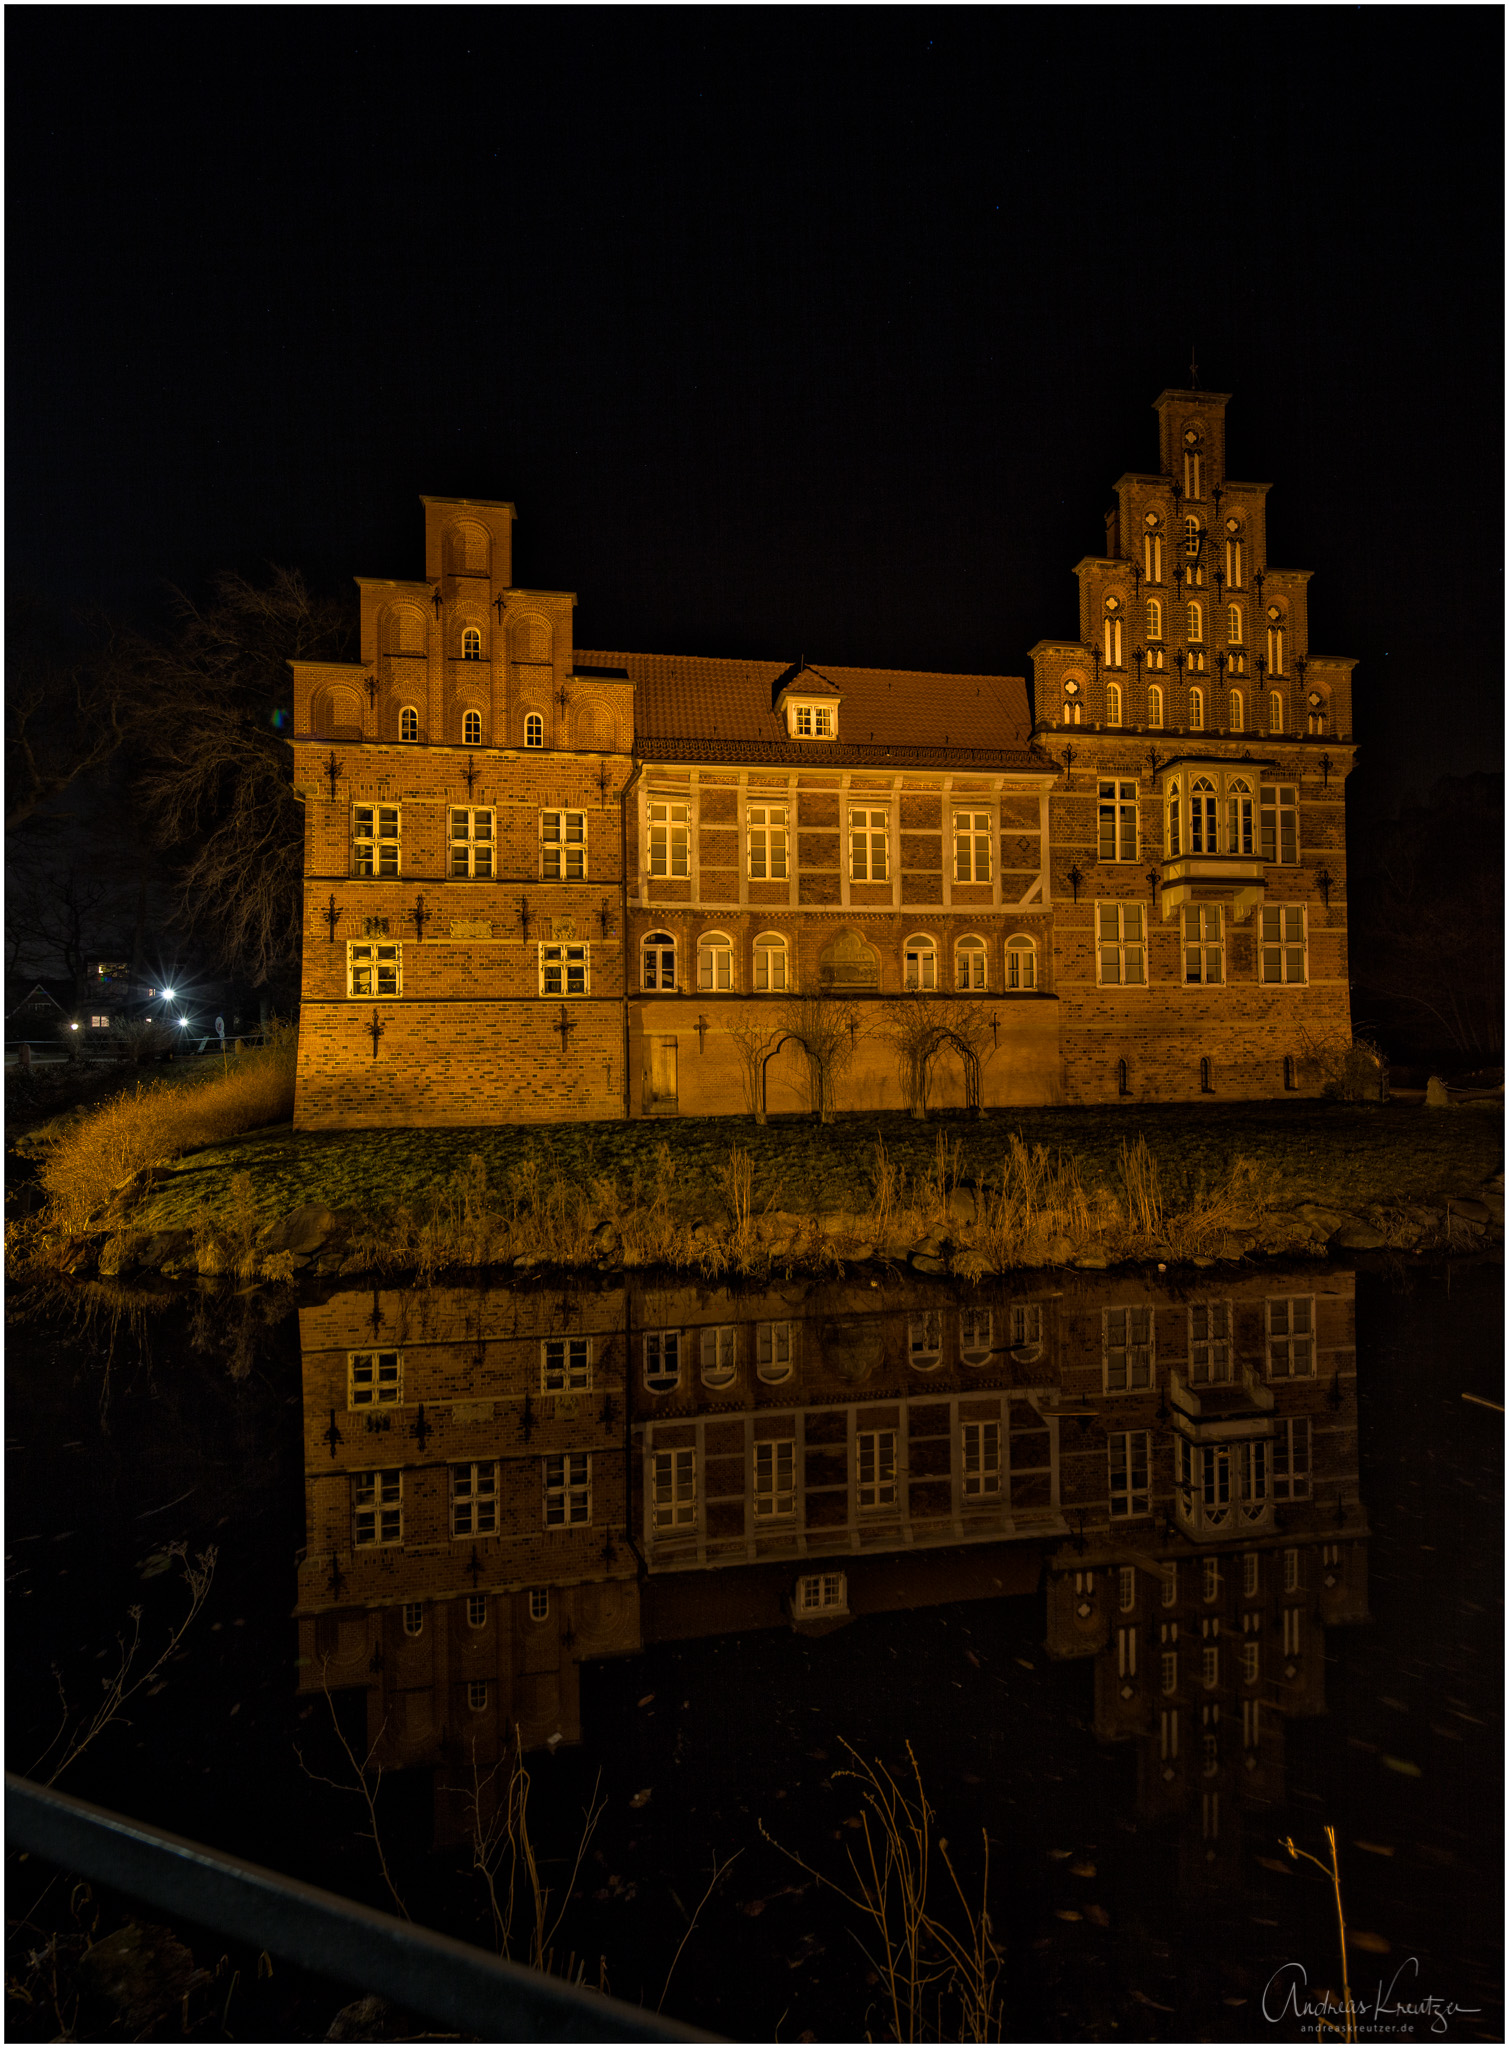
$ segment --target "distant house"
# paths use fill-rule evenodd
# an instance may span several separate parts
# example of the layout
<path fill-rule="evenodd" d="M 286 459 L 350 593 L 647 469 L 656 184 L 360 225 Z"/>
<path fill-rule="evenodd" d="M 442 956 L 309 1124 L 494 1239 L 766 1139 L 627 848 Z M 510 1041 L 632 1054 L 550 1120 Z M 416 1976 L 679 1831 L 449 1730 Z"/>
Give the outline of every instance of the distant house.
<path fill-rule="evenodd" d="M 8 1041 L 31 1040 L 54 1040 L 59 1024 L 73 1017 L 73 986 L 67 980 L 27 981 L 15 982 L 7 991 L 5 1035 Z"/>

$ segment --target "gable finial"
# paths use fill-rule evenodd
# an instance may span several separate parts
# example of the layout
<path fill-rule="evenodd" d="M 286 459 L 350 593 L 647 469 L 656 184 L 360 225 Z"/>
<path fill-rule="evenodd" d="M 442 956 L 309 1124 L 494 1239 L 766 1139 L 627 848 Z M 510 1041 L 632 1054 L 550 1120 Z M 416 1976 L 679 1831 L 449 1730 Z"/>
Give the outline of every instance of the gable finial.
<path fill-rule="evenodd" d="M 1192 342 L 1191 359 L 1189 368 L 1190 380 L 1190 388 L 1194 390 L 1198 389 L 1198 367 L 1195 357 L 1195 349 Z"/>

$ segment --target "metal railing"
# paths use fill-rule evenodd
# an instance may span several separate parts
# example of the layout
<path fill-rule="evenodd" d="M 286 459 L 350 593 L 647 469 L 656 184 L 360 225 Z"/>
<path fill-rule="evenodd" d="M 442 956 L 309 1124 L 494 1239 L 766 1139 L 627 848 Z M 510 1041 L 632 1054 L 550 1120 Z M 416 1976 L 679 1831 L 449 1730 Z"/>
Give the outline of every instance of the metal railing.
<path fill-rule="evenodd" d="M 6 1842 L 186 1921 L 239 1940 L 486 2041 L 693 2041 L 718 2039 L 632 2005 L 499 1958 L 491 1953 L 6 1772 Z"/>

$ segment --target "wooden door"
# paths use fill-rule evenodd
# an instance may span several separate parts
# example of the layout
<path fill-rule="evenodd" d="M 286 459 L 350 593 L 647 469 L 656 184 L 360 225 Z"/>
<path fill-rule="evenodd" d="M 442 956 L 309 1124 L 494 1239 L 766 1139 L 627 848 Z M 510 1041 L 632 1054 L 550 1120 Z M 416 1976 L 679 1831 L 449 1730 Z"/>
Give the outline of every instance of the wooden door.
<path fill-rule="evenodd" d="M 645 1110 L 650 1114 L 676 1114 L 678 1107 L 677 1082 L 677 1041 L 673 1038 L 655 1038 L 647 1041 L 646 1094 Z"/>

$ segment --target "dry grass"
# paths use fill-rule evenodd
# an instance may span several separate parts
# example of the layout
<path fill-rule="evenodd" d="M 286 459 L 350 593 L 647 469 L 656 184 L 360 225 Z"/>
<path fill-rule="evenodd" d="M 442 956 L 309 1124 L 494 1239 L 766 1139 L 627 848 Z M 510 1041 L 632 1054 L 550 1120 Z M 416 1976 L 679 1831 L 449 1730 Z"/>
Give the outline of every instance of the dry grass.
<path fill-rule="evenodd" d="M 140 1084 L 71 1123 L 49 1144 L 38 1175 L 49 1202 L 49 1223 L 55 1227 L 81 1230 L 140 1169 L 164 1164 L 196 1147 L 219 1144 L 260 1127 L 288 1120 L 292 1116 L 297 1034 L 285 1028 L 265 1048 L 237 1055 L 229 1069 L 183 1086 L 164 1081 Z"/>

